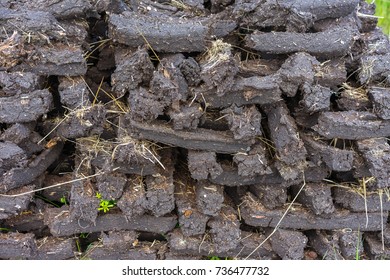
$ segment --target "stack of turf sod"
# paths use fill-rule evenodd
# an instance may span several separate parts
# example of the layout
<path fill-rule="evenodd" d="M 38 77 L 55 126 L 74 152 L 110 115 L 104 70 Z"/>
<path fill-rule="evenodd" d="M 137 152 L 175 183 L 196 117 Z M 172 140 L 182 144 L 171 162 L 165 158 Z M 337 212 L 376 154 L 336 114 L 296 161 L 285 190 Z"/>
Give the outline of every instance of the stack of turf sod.
<path fill-rule="evenodd" d="M 263 0 L 224 0 L 110 1 L 82 0 L 60 1 L 56 0 L 20 1 L 2 0 L 0 7 L 0 259 L 202 259 L 213 256 L 243 259 L 323 259 L 388 258 L 390 254 L 390 227 L 388 220 L 390 205 L 390 75 L 390 41 L 376 26 L 373 6 L 358 0 Z"/>

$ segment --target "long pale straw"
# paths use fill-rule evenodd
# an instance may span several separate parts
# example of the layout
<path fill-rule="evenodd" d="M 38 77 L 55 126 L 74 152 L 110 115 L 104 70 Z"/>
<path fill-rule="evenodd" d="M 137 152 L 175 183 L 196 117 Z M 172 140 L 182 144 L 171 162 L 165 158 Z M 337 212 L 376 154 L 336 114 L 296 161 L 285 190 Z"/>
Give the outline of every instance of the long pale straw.
<path fill-rule="evenodd" d="M 40 191 L 57 187 L 62 186 L 68 184 L 74 183 L 80 181 L 99 176 L 105 174 L 102 172 L 101 172 L 81 178 L 76 179 L 64 182 L 59 183 L 45 187 L 17 194 L 10 195 L 8 194 L 0 194 L 1 197 L 16 197 Z"/>

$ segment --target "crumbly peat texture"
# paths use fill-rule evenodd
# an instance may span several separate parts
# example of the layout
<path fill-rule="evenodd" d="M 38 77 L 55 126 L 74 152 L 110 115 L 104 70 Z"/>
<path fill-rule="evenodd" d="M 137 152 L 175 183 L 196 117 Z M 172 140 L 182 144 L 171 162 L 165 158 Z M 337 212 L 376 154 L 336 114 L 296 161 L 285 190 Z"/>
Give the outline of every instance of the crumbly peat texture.
<path fill-rule="evenodd" d="M 205 259 L 209 258 L 266 259 L 356 259 L 381 259 L 390 257 L 389 224 L 390 162 L 390 41 L 375 24 L 374 6 L 362 0 L 291 0 L 199 1 L 187 0 L 167 2 L 60 0 L 14 1 L 0 1 L 0 176 L 0 259 Z"/>

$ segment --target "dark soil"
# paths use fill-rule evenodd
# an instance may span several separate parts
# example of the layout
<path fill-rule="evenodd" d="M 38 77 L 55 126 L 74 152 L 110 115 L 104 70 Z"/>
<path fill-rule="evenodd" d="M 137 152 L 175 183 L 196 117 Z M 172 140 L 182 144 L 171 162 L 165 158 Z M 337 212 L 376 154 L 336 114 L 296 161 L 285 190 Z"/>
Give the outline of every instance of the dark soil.
<path fill-rule="evenodd" d="M 390 179 L 390 41 L 376 26 L 376 18 L 361 15 L 374 15 L 375 7 L 362 0 L 342 0 L 190 1 L 126 1 L 64 0 L 14 1 L 4 0 L 0 5 L 0 259 L 207 259 L 212 257 L 246 259 L 357 259 L 387 259 L 390 255 L 389 195 Z"/>

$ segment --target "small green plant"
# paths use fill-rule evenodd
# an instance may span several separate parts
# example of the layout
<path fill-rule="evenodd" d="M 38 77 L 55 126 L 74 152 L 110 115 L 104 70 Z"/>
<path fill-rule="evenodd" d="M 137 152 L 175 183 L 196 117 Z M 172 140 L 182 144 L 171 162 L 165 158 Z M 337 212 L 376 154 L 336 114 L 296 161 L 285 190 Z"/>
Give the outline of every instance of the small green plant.
<path fill-rule="evenodd" d="M 79 239 L 76 239 L 75 241 L 77 249 L 77 252 L 80 256 L 82 253 L 81 245 Z"/>
<path fill-rule="evenodd" d="M 224 257 L 214 256 L 210 256 L 206 258 L 209 260 L 233 260 L 233 258 L 231 257 L 226 257 L 222 258 Z"/>
<path fill-rule="evenodd" d="M 89 233 L 80 233 L 79 238 L 83 238 L 84 239 L 89 238 L 87 237 L 91 234 Z"/>
<path fill-rule="evenodd" d="M 101 211 L 105 212 L 104 213 L 108 212 L 112 208 L 117 205 L 115 200 L 104 200 L 99 192 L 98 193 L 97 191 L 96 196 L 100 201 L 98 210 Z"/>
<path fill-rule="evenodd" d="M 360 229 L 359 227 L 357 234 L 358 236 L 357 243 L 356 247 L 355 260 L 360 260 L 359 247 L 361 246 L 360 243 Z"/>
<path fill-rule="evenodd" d="M 67 199 L 64 194 L 60 199 L 60 202 L 64 205 L 68 205 Z"/>
<path fill-rule="evenodd" d="M 111 208 L 115 206 L 115 204 L 112 204 L 111 201 L 103 200 L 101 200 L 100 205 L 101 206 L 97 209 L 100 211 L 103 211 L 105 213 L 109 211 L 110 209 Z"/>
<path fill-rule="evenodd" d="M 11 230 L 7 228 L 0 228 L 0 233 L 1 231 L 8 232 Z"/>

